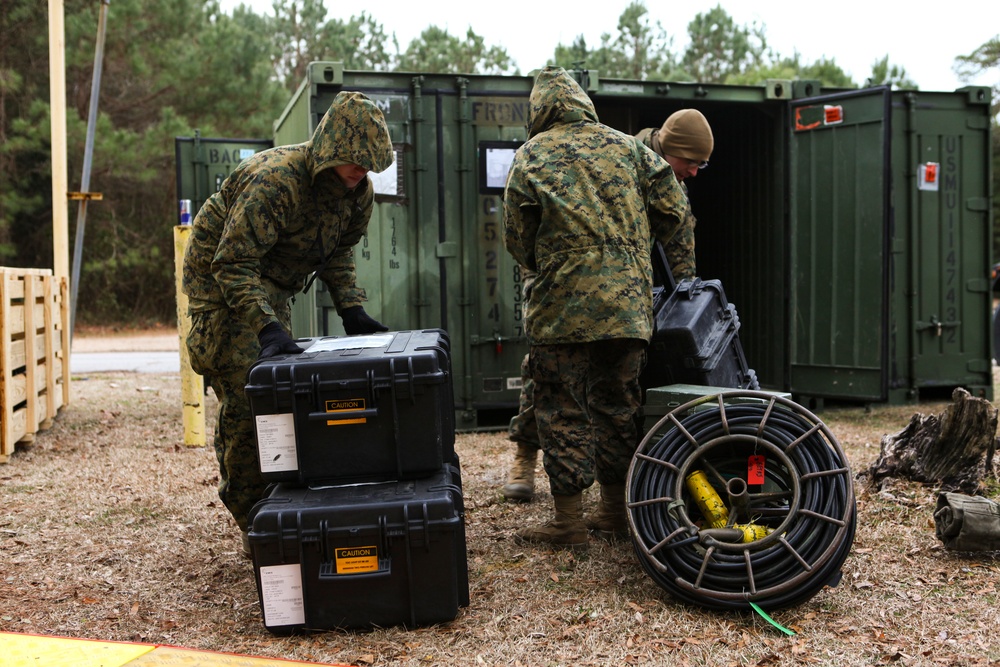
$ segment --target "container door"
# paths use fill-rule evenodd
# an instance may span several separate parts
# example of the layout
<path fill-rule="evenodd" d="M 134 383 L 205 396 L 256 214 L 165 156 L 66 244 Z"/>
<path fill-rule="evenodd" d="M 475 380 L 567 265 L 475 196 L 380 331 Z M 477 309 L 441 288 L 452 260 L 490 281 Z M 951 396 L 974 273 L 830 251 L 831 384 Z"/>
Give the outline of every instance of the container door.
<path fill-rule="evenodd" d="M 918 93 L 901 98 L 907 103 L 895 105 L 898 124 L 906 128 L 907 145 L 892 149 L 899 163 L 906 165 L 906 182 L 895 177 L 896 208 L 909 207 L 908 276 L 904 280 L 913 287 L 907 294 L 912 320 L 906 323 L 911 342 L 912 375 L 906 383 L 924 394 L 961 385 L 977 396 L 992 396 L 992 367 L 990 345 L 991 290 L 988 275 L 991 262 L 990 191 L 989 93 L 972 88 L 954 93 Z"/>
<path fill-rule="evenodd" d="M 802 99 L 791 102 L 790 192 L 790 388 L 792 395 L 882 401 L 887 394 L 887 250 L 889 234 L 889 89 L 875 88 L 845 94 Z"/>

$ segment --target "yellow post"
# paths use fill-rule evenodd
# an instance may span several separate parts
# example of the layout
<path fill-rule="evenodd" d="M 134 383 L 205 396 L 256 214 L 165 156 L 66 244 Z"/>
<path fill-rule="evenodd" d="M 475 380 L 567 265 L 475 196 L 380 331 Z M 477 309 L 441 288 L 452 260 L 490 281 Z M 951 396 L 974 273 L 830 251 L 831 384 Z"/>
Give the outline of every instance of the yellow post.
<path fill-rule="evenodd" d="M 206 445 L 204 406 L 204 384 L 203 377 L 192 370 L 186 344 L 186 339 L 192 323 L 188 314 L 188 300 L 181 287 L 183 263 L 186 246 L 191 229 L 190 225 L 179 225 L 174 227 L 175 273 L 178 332 L 180 340 L 180 367 L 183 410 L 184 434 L 184 444 L 190 446 L 202 446 Z"/>

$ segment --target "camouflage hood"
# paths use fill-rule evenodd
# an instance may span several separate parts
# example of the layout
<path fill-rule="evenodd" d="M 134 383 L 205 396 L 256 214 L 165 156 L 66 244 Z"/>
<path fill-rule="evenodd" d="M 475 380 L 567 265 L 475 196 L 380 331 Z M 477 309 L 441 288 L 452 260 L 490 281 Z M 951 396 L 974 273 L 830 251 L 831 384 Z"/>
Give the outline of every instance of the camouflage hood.
<path fill-rule="evenodd" d="M 319 172 L 331 167 L 344 164 L 356 164 L 374 173 L 380 173 L 389 167 L 395 159 L 390 136 L 382 111 L 364 94 L 356 92 L 341 92 L 336 97 L 316 129 L 311 140 L 314 163 L 312 171 L 313 178 Z"/>
<path fill-rule="evenodd" d="M 594 105 L 584 90 L 563 68 L 549 66 L 540 71 L 536 78 L 529 100 L 530 110 L 529 114 L 528 137 L 533 137 L 559 124 L 576 122 L 582 120 L 598 122 L 598 117 Z"/>

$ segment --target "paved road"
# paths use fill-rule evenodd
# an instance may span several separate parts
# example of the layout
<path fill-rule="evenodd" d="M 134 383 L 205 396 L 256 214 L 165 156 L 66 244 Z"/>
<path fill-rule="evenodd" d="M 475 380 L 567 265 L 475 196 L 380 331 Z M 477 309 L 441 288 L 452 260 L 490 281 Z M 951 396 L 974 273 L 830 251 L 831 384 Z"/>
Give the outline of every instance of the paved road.
<path fill-rule="evenodd" d="M 70 372 L 75 375 L 95 372 L 116 371 L 125 371 L 163 374 L 180 373 L 180 358 L 178 351 L 142 351 L 140 352 L 89 352 L 85 353 L 73 352 L 70 359 Z"/>

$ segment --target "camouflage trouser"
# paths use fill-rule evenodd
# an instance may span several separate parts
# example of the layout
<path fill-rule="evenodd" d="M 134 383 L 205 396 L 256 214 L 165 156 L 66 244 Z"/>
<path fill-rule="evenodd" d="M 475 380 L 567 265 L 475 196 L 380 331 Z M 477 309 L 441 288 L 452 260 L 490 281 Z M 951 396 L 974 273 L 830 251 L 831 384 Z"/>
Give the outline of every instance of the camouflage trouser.
<path fill-rule="evenodd" d="M 590 487 L 595 479 L 603 485 L 624 482 L 637 442 L 636 414 L 641 404 L 641 393 L 638 379 L 646 358 L 646 342 L 634 339 L 616 339 L 579 344 L 531 346 L 529 364 L 534 385 L 533 396 L 539 439 L 543 452 L 543 463 L 553 495 L 571 495 Z"/>
<path fill-rule="evenodd" d="M 508 430 L 508 439 L 514 442 L 532 447 L 537 451 L 540 447 L 539 443 L 533 398 L 533 389 L 534 385 L 529 372 L 529 355 L 526 354 L 521 364 L 521 375 L 522 385 L 519 397 L 519 412 L 511 420 Z"/>
<path fill-rule="evenodd" d="M 256 360 L 260 350 L 256 332 L 252 331 L 227 308 L 192 312 L 192 327 L 186 341 L 193 370 L 207 377 L 219 401 L 219 411 L 215 432 L 214 445 L 220 469 L 219 496 L 242 530 L 248 530 L 247 516 L 253 505 L 264 496 L 267 484 L 261 476 L 257 453 L 255 430 L 245 390 L 248 370 Z M 288 329 L 290 313 L 287 307 L 274 309 L 277 316 Z"/>

